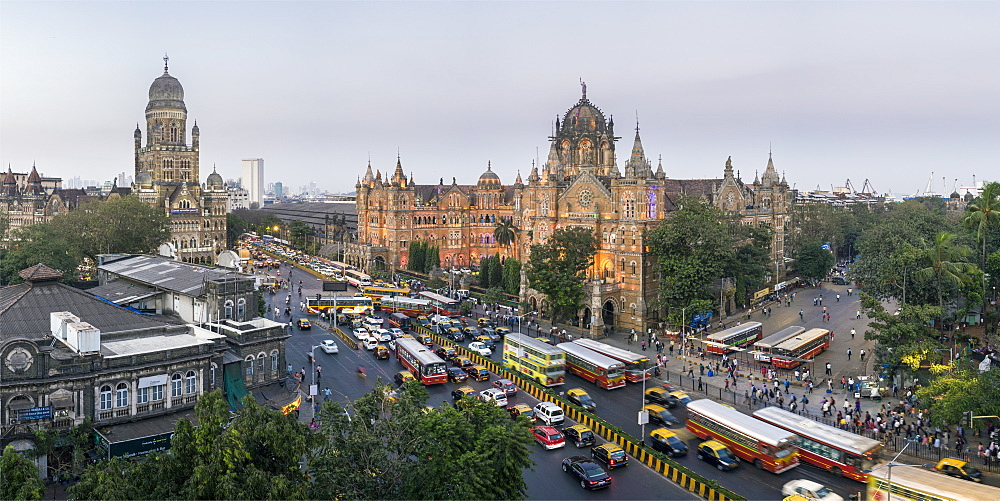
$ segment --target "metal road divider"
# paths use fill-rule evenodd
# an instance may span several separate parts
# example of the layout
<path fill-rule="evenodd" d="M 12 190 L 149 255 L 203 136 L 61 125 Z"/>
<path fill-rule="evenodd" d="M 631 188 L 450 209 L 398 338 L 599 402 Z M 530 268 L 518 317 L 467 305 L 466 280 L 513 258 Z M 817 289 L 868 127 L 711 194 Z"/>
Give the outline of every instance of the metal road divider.
<path fill-rule="evenodd" d="M 675 483 L 708 501 L 736 501 L 746 499 L 716 484 L 718 483 L 708 479 L 673 461 L 662 459 L 659 454 L 641 444 L 634 438 L 618 431 L 608 423 L 588 412 L 583 411 L 517 372 L 511 371 L 501 365 L 441 336 L 424 326 L 415 324 L 414 329 L 428 335 L 441 346 L 452 346 L 478 364 L 485 366 L 492 372 L 508 379 L 521 381 L 521 388 L 540 401 L 554 402 L 561 407 L 568 418 L 586 426 L 607 441 L 619 445 L 625 452 Z"/>

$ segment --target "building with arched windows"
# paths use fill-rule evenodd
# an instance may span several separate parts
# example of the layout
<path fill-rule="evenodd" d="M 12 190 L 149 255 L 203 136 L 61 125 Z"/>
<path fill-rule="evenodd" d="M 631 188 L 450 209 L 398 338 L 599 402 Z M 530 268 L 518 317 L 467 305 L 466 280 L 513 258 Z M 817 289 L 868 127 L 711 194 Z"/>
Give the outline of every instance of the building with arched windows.
<path fill-rule="evenodd" d="M 461 185 L 454 177 L 451 183 L 421 185 L 405 175 L 399 158 L 390 178 L 370 166 L 357 184 L 358 251 L 367 255 L 360 266 L 377 259 L 394 268 L 405 268 L 409 243 L 421 239 L 439 247 L 442 268 L 476 265 L 484 257 L 497 253 L 527 261 L 531 245 L 545 242 L 558 227 L 582 226 L 591 229 L 599 239 L 599 248 L 587 273 L 587 297 L 576 318 L 581 326 L 599 331 L 605 325 L 640 331 L 658 325 L 660 313 L 651 307 L 659 287 L 653 259 L 645 245 L 645 233 L 676 210 L 674 201 L 682 194 L 700 197 L 722 208 L 739 214 L 746 224 L 771 225 L 775 231 L 775 265 L 783 272 L 783 236 L 789 208 L 795 195 L 783 178 L 779 180 L 770 158 L 763 179 L 744 184 L 728 159 L 721 179 L 675 179 L 668 176 L 660 160 L 655 171 L 642 146 L 638 123 L 629 156 L 620 170 L 617 163 L 614 121 L 588 100 L 584 84 L 581 98 L 554 123 L 548 155 L 543 165 L 533 165 L 525 183 L 519 172 L 513 184 L 504 185 L 490 164 L 474 185 Z M 498 245 L 492 237 L 498 222 L 508 218 L 521 230 L 511 248 Z M 545 297 L 522 282 L 521 300 L 533 310 L 546 311 Z"/>
<path fill-rule="evenodd" d="M 165 56 L 164 74 L 154 80 L 149 90 L 149 100 L 145 110 L 146 124 L 146 141 L 143 145 L 143 133 L 138 124 L 134 132 L 135 170 L 133 193 L 149 204 L 163 208 L 170 221 L 171 242 L 177 258 L 185 262 L 213 264 L 217 255 L 225 247 L 228 192 L 222 177 L 215 171 L 208 176 L 205 184 L 199 184 L 199 164 L 200 130 L 196 121 L 191 129 L 189 145 L 186 125 L 187 115 L 183 88 L 178 80 L 169 74 Z"/>

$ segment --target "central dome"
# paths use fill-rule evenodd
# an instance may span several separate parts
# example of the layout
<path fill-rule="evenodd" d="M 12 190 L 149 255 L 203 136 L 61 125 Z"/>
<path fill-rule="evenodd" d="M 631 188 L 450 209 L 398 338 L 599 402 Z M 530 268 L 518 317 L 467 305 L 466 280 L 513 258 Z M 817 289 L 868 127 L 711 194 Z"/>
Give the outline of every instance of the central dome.
<path fill-rule="evenodd" d="M 163 75 L 155 79 L 149 89 L 149 102 L 146 109 L 147 111 L 158 108 L 164 108 L 186 110 L 184 102 L 184 90 L 178 79 L 168 74 L 166 67 Z"/>
<path fill-rule="evenodd" d="M 501 181 L 498 175 L 491 170 L 491 165 L 489 162 L 487 171 L 482 174 L 478 179 L 477 186 L 482 188 L 491 187 L 501 187 L 502 185 Z"/>
<path fill-rule="evenodd" d="M 607 127 L 605 119 L 602 112 L 584 96 L 576 105 L 567 111 L 564 117 L 562 127 L 565 130 L 585 132 L 590 132 L 594 131 L 601 132 L 606 131 Z"/>

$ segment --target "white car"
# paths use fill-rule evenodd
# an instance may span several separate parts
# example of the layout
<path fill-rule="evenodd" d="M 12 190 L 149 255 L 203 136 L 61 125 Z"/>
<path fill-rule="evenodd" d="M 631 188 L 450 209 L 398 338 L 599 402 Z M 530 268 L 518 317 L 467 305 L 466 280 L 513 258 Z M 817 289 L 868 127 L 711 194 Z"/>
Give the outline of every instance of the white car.
<path fill-rule="evenodd" d="M 323 351 L 328 354 L 339 354 L 339 348 L 335 341 L 330 339 L 328 339 L 321 342 L 320 346 Z"/>
<path fill-rule="evenodd" d="M 392 334 L 393 338 L 397 339 L 403 336 L 405 333 L 402 329 L 395 327 L 389 329 L 390 333 Z"/>
<path fill-rule="evenodd" d="M 791 480 L 783 485 L 782 490 L 782 496 L 788 496 L 797 494 L 811 501 L 843 501 L 842 497 L 832 492 L 823 485 L 813 481 L 804 479 Z"/>
<path fill-rule="evenodd" d="M 390 331 L 385 329 L 378 329 L 378 337 L 379 341 L 384 342 L 393 341 L 394 337 Z"/>
<path fill-rule="evenodd" d="M 368 317 L 363 321 L 369 328 L 373 330 L 380 329 L 383 324 L 383 319 L 379 317 Z"/>
<path fill-rule="evenodd" d="M 468 345 L 469 349 L 475 352 L 484 357 L 490 357 L 493 351 L 484 344 L 485 343 L 479 342 L 473 342 Z"/>
<path fill-rule="evenodd" d="M 501 390 L 494 388 L 490 388 L 479 392 L 478 398 L 486 402 L 493 402 L 500 407 L 506 407 L 508 403 L 506 393 Z"/>
<path fill-rule="evenodd" d="M 373 336 L 369 336 L 368 338 L 363 341 L 365 348 L 369 351 L 374 350 L 378 346 L 380 342 L 377 338 Z"/>

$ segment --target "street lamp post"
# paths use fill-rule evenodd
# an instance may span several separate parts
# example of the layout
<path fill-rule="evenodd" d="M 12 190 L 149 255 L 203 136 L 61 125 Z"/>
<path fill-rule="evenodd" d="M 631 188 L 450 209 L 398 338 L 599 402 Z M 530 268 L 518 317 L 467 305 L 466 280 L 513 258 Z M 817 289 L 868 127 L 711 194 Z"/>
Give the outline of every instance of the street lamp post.
<path fill-rule="evenodd" d="M 645 397 L 646 381 L 648 378 L 648 372 L 655 368 L 655 366 L 643 370 L 643 376 L 642 381 L 643 381 L 641 398 L 640 402 L 641 406 L 645 401 Z M 644 419 L 640 416 L 641 434 L 641 440 L 644 445 L 645 443 L 645 425 L 648 420 L 648 413 Z M 644 411 L 640 410 L 640 415 Z"/>
<path fill-rule="evenodd" d="M 311 382 L 309 390 L 309 395 L 314 396 L 317 394 L 316 387 L 315 356 L 315 348 L 319 347 L 318 345 L 316 346 L 312 346 L 310 350 L 310 360 L 311 378 Z"/>
<path fill-rule="evenodd" d="M 907 440 L 906 444 L 896 455 L 892 460 L 885 464 L 871 469 L 862 470 L 863 473 L 869 474 L 876 470 L 884 468 L 888 468 L 887 479 L 888 484 L 886 489 L 887 493 L 886 501 L 891 501 L 892 488 L 891 473 L 893 467 L 903 466 L 908 467 L 914 467 L 929 468 L 934 465 L 924 464 L 919 465 L 911 464 L 906 464 L 894 463 L 898 458 L 914 440 Z"/>

